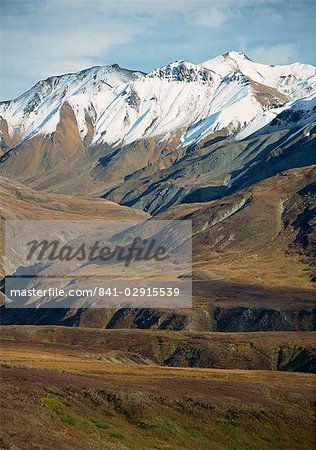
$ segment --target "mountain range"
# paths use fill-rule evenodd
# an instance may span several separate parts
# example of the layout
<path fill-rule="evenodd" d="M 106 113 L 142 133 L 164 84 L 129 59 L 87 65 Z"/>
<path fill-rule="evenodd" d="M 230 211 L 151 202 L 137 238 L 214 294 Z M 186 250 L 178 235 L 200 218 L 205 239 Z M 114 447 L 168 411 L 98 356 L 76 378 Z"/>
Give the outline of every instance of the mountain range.
<path fill-rule="evenodd" d="M 253 62 L 242 53 L 232 51 L 200 64 L 177 61 L 148 74 L 123 69 L 116 65 L 92 68 L 76 73 L 52 77 L 40 82 L 20 97 L 0 104 L 1 156 L 0 174 L 11 174 L 35 188 L 77 195 L 103 196 L 119 203 L 143 209 L 154 214 L 174 204 L 213 199 L 236 189 L 242 180 L 251 178 L 270 157 L 285 169 L 293 166 L 291 148 L 298 143 L 308 162 L 314 161 L 314 156 L 306 149 L 315 132 L 310 125 L 316 119 L 316 72 L 313 66 L 297 63 L 286 66 L 269 66 Z"/>
<path fill-rule="evenodd" d="M 298 63 L 286 66 L 268 66 L 252 62 L 243 53 L 229 52 L 199 65 L 184 61 L 177 61 L 146 74 L 120 68 L 117 64 L 103 67 L 94 67 L 77 73 L 51 77 L 38 83 L 26 93 L 12 101 L 1 103 L 0 113 L 3 121 L 3 130 L 2 139 L 6 144 L 6 138 L 18 144 L 40 134 L 46 136 L 55 132 L 60 120 L 63 107 L 70 106 L 76 121 L 81 140 L 84 141 L 90 135 L 90 145 L 107 144 L 116 147 L 152 137 L 161 137 L 165 140 L 179 128 L 182 132 L 179 145 L 185 146 L 198 142 L 206 136 L 217 131 L 222 131 L 229 135 L 235 135 L 238 141 L 260 130 L 287 109 L 304 110 L 312 114 L 313 100 L 316 88 L 316 72 L 313 66 Z M 304 98 L 305 102 L 294 102 Z"/>
<path fill-rule="evenodd" d="M 191 218 L 193 223 L 193 250 L 194 310 L 181 313 L 122 311 L 96 316 L 90 311 L 65 317 L 68 324 L 89 323 L 112 327 L 166 327 L 207 331 L 210 327 L 221 330 L 311 329 L 315 272 L 315 172 L 316 70 L 314 66 L 299 63 L 275 66 L 254 63 L 243 53 L 231 51 L 199 64 L 177 61 L 147 73 L 121 68 L 116 64 L 49 78 L 40 82 L 18 98 L 0 103 L 0 188 L 6 201 L 2 218 L 74 217 L 87 216 L 109 219 L 113 213 L 125 217 Z M 46 314 L 42 323 L 64 323 L 62 318 Z M 6 323 L 21 323 L 9 311 Z"/>

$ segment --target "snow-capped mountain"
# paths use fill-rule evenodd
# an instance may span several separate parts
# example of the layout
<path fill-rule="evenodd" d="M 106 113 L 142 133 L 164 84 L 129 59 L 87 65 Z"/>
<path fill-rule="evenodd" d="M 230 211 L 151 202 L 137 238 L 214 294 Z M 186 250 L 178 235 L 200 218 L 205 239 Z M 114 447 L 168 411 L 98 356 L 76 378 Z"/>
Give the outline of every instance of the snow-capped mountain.
<path fill-rule="evenodd" d="M 116 65 L 101 67 L 95 67 L 76 73 L 52 77 L 38 83 L 31 89 L 16 99 L 0 103 L 0 129 L 2 133 L 2 146 L 9 148 L 39 135 L 49 136 L 54 133 L 59 123 L 63 106 L 70 106 L 75 117 L 79 134 L 83 142 L 90 132 L 89 146 L 106 144 L 116 147 L 146 138 L 158 137 L 162 139 L 170 138 L 176 131 L 179 136 L 179 145 L 184 147 L 198 142 L 210 134 L 220 131 L 226 135 L 235 135 L 237 139 L 243 139 L 263 128 L 281 112 L 292 107 L 293 101 L 306 98 L 313 98 L 316 92 L 316 74 L 315 67 L 299 63 L 283 66 L 270 66 L 252 62 L 243 53 L 229 52 L 200 64 L 194 64 L 184 61 L 177 61 L 148 74 L 123 69 Z"/>
<path fill-rule="evenodd" d="M 119 94 L 122 87 L 134 80 L 143 74 L 123 69 L 116 65 L 101 67 L 94 67 L 76 73 L 72 73 L 59 76 L 54 76 L 39 82 L 27 92 L 14 100 L 0 103 L 0 116 L 7 121 L 9 136 L 19 135 L 21 140 L 27 139 L 37 134 L 43 134 L 47 135 L 55 131 L 60 118 L 60 110 L 63 104 L 67 102 L 73 109 L 77 120 L 78 128 L 85 127 L 85 116 L 87 112 L 93 118 L 99 117 L 104 111 L 105 105 L 111 104 Z"/>
<path fill-rule="evenodd" d="M 231 51 L 201 64 L 207 68 L 214 71 L 222 76 L 225 76 L 232 72 L 242 73 L 248 78 L 255 82 L 275 88 L 281 93 L 292 99 L 298 99 L 315 93 L 316 85 L 316 76 L 315 67 L 311 65 L 296 63 L 289 65 L 265 65 L 251 61 L 245 54 L 240 52 Z"/>

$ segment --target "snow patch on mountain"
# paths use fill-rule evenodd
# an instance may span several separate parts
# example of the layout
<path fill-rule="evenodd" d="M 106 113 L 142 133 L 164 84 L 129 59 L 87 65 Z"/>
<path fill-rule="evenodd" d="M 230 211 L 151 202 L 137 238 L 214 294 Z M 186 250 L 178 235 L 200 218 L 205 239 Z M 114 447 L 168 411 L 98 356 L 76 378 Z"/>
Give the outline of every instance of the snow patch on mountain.
<path fill-rule="evenodd" d="M 266 133 L 273 132 L 279 129 L 298 128 L 303 127 L 309 123 L 316 121 L 316 94 L 314 94 L 309 97 L 294 101 L 281 108 L 274 108 L 268 111 L 262 111 L 246 126 L 235 136 L 236 140 L 241 140 L 256 134 L 260 129 L 260 133 Z"/>

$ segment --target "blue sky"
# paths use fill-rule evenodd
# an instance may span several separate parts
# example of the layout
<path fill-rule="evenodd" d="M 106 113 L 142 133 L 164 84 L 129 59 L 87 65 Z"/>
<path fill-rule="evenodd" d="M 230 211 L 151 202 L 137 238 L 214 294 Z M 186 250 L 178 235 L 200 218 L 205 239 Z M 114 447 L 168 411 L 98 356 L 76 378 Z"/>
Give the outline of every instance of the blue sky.
<path fill-rule="evenodd" d="M 316 0 L 189 0 L 125 0 L 0 0 L 1 47 L 0 100 L 11 99 L 21 94 L 39 80 L 49 76 L 78 70 L 95 65 L 117 63 L 123 67 L 147 71 L 177 59 L 201 62 L 230 50 L 244 51 L 250 58 L 260 62 L 275 64 L 283 64 L 299 61 L 316 65 L 316 26 Z"/>

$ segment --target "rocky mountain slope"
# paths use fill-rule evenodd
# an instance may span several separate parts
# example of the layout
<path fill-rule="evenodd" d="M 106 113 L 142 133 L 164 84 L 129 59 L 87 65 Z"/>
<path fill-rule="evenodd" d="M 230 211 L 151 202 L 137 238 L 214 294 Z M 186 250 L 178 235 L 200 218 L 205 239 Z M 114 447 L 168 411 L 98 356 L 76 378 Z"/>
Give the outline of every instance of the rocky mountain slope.
<path fill-rule="evenodd" d="M 172 310 L 116 309 L 96 310 L 58 310 L 54 309 L 24 310 L 5 309 L 2 314 L 2 324 L 57 324 L 106 328 L 142 328 L 205 331 L 237 331 L 312 330 L 314 326 L 314 295 L 313 282 L 315 278 L 315 166 L 287 171 L 262 181 L 233 195 L 209 202 L 178 205 L 158 215 L 156 219 L 192 219 L 193 227 L 193 309 Z M 87 200 L 49 193 L 40 193 L 4 179 L 8 186 L 2 189 L 7 199 L 4 213 L 7 218 L 41 218 L 45 217 L 63 219 L 139 219 L 148 217 L 143 213 L 102 200 Z"/>

